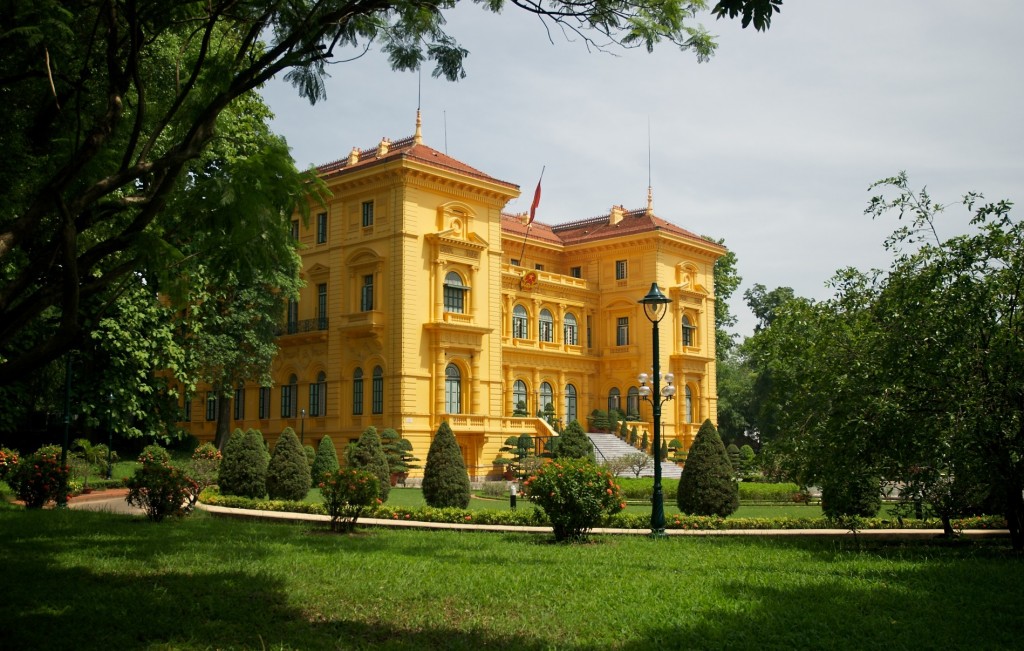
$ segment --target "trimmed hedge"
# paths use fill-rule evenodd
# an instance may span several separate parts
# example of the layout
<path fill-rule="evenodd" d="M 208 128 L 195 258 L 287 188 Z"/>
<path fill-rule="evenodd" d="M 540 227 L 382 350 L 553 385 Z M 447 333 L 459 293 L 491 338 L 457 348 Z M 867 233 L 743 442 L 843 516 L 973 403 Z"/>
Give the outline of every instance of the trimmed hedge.
<path fill-rule="evenodd" d="M 466 509 L 423 507 L 416 508 L 394 507 L 385 504 L 366 511 L 362 517 L 379 519 L 408 521 L 520 526 L 551 526 L 543 512 L 535 506 L 514 511 L 483 510 L 471 511 Z M 715 516 L 690 516 L 679 514 L 669 514 L 666 520 L 666 529 L 696 530 L 835 529 L 835 524 L 823 518 L 722 518 Z M 323 504 L 272 500 L 256 500 L 233 496 L 221 495 L 216 488 L 208 488 L 201 493 L 201 503 L 231 508 L 327 515 Z M 859 529 L 942 529 L 942 522 L 935 518 L 923 520 L 908 519 L 903 521 L 872 518 L 859 522 Z M 1006 520 L 1001 516 L 976 516 L 953 520 L 955 530 L 1006 529 Z M 620 512 L 610 517 L 604 527 L 641 530 L 650 528 L 650 514 Z"/>

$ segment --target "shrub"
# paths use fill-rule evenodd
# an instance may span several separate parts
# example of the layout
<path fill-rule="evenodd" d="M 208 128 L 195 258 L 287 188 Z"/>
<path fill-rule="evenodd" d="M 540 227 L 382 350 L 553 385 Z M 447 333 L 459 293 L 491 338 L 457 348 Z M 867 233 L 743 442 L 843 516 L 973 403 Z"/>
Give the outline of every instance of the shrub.
<path fill-rule="evenodd" d="M 200 492 L 208 486 L 216 484 L 222 457 L 221 452 L 211 443 L 207 442 L 196 447 L 191 456 L 188 467 L 188 474 L 196 483 Z"/>
<path fill-rule="evenodd" d="M 157 444 L 150 444 L 145 447 L 137 459 L 139 463 L 169 463 L 171 459 L 170 453 L 164 448 Z"/>
<path fill-rule="evenodd" d="M 605 432 L 609 430 L 610 424 L 608 413 L 603 410 L 595 409 L 591 414 L 591 430 L 598 432 Z"/>
<path fill-rule="evenodd" d="M 638 443 L 639 440 L 638 435 L 638 430 L 636 425 L 632 425 L 629 432 L 628 442 L 635 447 Z"/>
<path fill-rule="evenodd" d="M 316 455 L 316 449 L 311 445 L 304 445 L 302 448 L 307 460 L 307 464 L 311 471 Z"/>
<path fill-rule="evenodd" d="M 4 481 L 19 463 L 19 456 L 17 451 L 7 448 L 0 448 L 0 481 Z"/>
<path fill-rule="evenodd" d="M 256 498 L 262 498 L 266 493 L 266 476 L 268 460 L 262 435 L 258 430 L 251 429 L 245 432 L 237 428 L 230 437 L 224 449 L 224 457 L 220 466 L 218 484 L 224 494 Z"/>
<path fill-rule="evenodd" d="M 21 458 L 13 470 L 8 472 L 7 481 L 19 499 L 23 501 L 26 507 L 32 509 L 39 509 L 51 501 L 65 504 L 68 494 L 68 479 L 69 471 L 67 466 L 61 466 L 59 447 L 55 452 L 51 449 L 41 449 L 35 453 Z"/>
<path fill-rule="evenodd" d="M 593 445 L 578 421 L 572 420 L 560 435 L 555 457 L 560 459 L 571 458 L 586 459 L 593 463 L 595 459 Z"/>
<path fill-rule="evenodd" d="M 836 479 L 822 480 L 821 485 L 821 507 L 825 516 L 834 520 L 851 517 L 873 518 L 877 515 L 881 507 L 881 494 L 880 479 L 865 473 Z"/>
<path fill-rule="evenodd" d="M 741 468 L 741 459 L 739 447 L 734 444 L 729 444 L 726 449 L 728 459 L 733 469 L 734 476 L 738 476 Z"/>
<path fill-rule="evenodd" d="M 166 462 L 150 461 L 143 463 L 132 476 L 124 481 L 129 490 L 126 500 L 129 504 L 144 509 L 148 518 L 155 522 L 160 522 L 168 517 L 187 515 L 199 492 L 199 485 L 182 470 Z"/>
<path fill-rule="evenodd" d="M 642 435 L 640 445 L 640 450 L 646 452 L 648 449 L 649 445 L 648 432 L 645 430 Z"/>
<path fill-rule="evenodd" d="M 442 421 L 428 451 L 422 484 L 422 490 L 425 501 L 430 506 L 439 508 L 450 507 L 466 508 L 470 500 L 470 484 L 468 474 L 456 439 L 447 421 Z"/>
<path fill-rule="evenodd" d="M 331 519 L 331 530 L 351 532 L 354 528 L 358 518 L 364 510 L 379 502 L 378 494 L 380 489 L 378 477 L 372 471 L 356 468 L 344 468 L 324 473 L 318 485 L 324 502 L 324 507 Z"/>
<path fill-rule="evenodd" d="M 740 462 L 740 467 L 741 471 L 745 476 L 752 475 L 756 469 L 756 455 L 752 447 L 748 444 L 745 444 L 739 448 Z"/>
<path fill-rule="evenodd" d="M 794 483 L 763 483 L 745 482 L 739 485 L 739 493 L 741 500 L 769 502 L 795 502 L 794 496 L 802 494 L 798 485 Z"/>
<path fill-rule="evenodd" d="M 332 439 L 328 436 L 324 436 L 318 445 L 315 458 L 312 465 L 311 472 L 312 483 L 319 483 L 321 477 L 326 473 L 336 471 L 340 466 L 335 448 Z"/>
<path fill-rule="evenodd" d="M 311 483 L 309 464 L 300 442 L 293 429 L 287 426 L 276 443 L 267 469 L 266 480 L 266 487 L 269 498 L 298 501 L 304 499 L 309 490 Z"/>
<path fill-rule="evenodd" d="M 348 465 L 366 470 L 373 473 L 379 480 L 378 495 L 383 502 L 387 501 L 390 489 L 390 474 L 386 457 L 381 444 L 377 431 L 374 426 L 369 426 L 364 431 L 357 442 L 349 446 L 346 452 Z"/>
<path fill-rule="evenodd" d="M 725 517 L 735 512 L 739 506 L 738 487 L 733 478 L 733 471 L 724 445 L 716 429 L 710 420 L 706 420 L 702 425 L 688 453 L 687 460 L 679 481 L 677 496 L 677 504 L 680 511 L 688 514 Z"/>
<path fill-rule="evenodd" d="M 628 440 L 629 430 L 627 424 L 624 419 L 620 424 L 618 431 L 618 436 L 621 440 L 626 441 Z"/>
<path fill-rule="evenodd" d="M 560 459 L 544 466 L 525 481 L 523 487 L 528 498 L 542 508 L 552 525 L 556 541 L 561 542 L 581 541 L 586 539 L 591 529 L 625 507 L 619 488 L 612 475 L 585 459 Z"/>

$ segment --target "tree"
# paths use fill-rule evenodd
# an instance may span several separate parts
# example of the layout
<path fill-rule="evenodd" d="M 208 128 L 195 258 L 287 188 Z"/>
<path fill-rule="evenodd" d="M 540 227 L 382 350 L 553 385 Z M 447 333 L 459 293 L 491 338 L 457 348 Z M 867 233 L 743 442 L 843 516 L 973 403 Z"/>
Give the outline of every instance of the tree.
<path fill-rule="evenodd" d="M 101 475 L 107 474 L 109 468 L 107 460 L 109 450 L 106 444 L 92 444 L 88 439 L 80 438 L 74 441 L 72 446 L 76 451 L 76 455 L 84 462 L 85 468 L 85 475 L 83 479 L 83 487 L 88 488 L 88 479 L 91 471 L 94 467 L 99 469 Z M 116 456 L 111 453 L 112 460 Z"/>
<path fill-rule="evenodd" d="M 332 440 L 329 436 L 324 436 L 319 443 L 314 461 L 311 469 L 312 483 L 315 485 L 321 481 L 325 473 L 332 472 L 340 467 L 335 447 Z"/>
<path fill-rule="evenodd" d="M 629 471 L 633 473 L 636 478 L 639 478 L 640 474 L 647 468 L 651 466 L 652 458 L 644 452 L 636 452 L 623 455 L 621 458 Z"/>
<path fill-rule="evenodd" d="M 390 473 L 387 460 L 380 439 L 374 426 L 369 426 L 364 431 L 356 443 L 350 445 L 346 451 L 346 461 L 350 467 L 366 470 L 377 476 L 380 483 L 379 496 L 382 502 L 386 502 L 390 491 Z"/>
<path fill-rule="evenodd" d="M 690 449 L 678 484 L 677 503 L 680 510 L 685 513 L 699 515 L 715 515 L 726 517 L 736 511 L 739 506 L 738 486 L 733 478 L 733 473 L 725 448 L 711 420 L 706 420 L 699 430 Z"/>
<path fill-rule="evenodd" d="M 572 420 L 559 436 L 555 457 L 560 459 L 567 458 L 588 459 L 594 463 L 595 455 L 593 445 L 578 421 Z"/>
<path fill-rule="evenodd" d="M 429 448 L 422 485 L 423 496 L 428 505 L 437 508 L 453 507 L 460 508 L 468 507 L 470 499 L 470 485 L 469 478 L 461 452 L 454 434 L 446 421 L 442 421 Z"/>
<path fill-rule="evenodd" d="M 22 98 L 8 104 L 0 139 L 5 155 L 0 174 L 5 181 L 0 226 L 0 384 L 15 382 L 28 369 L 42 366 L 76 345 L 94 324 L 94 297 L 100 305 L 119 281 L 135 273 L 171 278 L 176 255 L 164 236 L 186 227 L 175 218 L 194 218 L 205 231 L 205 214 L 167 216 L 166 210 L 196 171 L 194 164 L 215 139 L 223 112 L 276 75 L 283 75 L 311 102 L 323 98 L 325 65 L 344 48 L 366 49 L 378 44 L 396 70 L 418 69 L 427 59 L 435 63 L 434 74 L 453 80 L 463 76 L 466 51 L 444 29 L 446 14 L 457 2 L 399 0 L 357 4 L 339 0 L 262 0 L 240 7 L 232 0 L 177 2 L 171 7 L 160 1 L 61 3 L 47 0 L 13 5 L 5 23 L 19 28 L 6 30 L 0 72 L 5 96 Z M 589 6 L 558 0 L 549 5 L 517 5 L 599 49 L 611 46 L 647 48 L 666 40 L 706 61 L 716 48 L 713 38 L 691 19 L 707 6 L 703 0 L 668 0 L 656 3 L 615 0 Z M 721 0 L 713 10 L 718 17 L 737 18 L 759 30 L 768 29 L 775 7 L 770 0 Z M 501 12 L 505 1 L 482 3 L 484 10 Z"/>
<path fill-rule="evenodd" d="M 240 429 L 235 429 L 225 446 L 223 459 L 220 466 L 218 484 L 223 494 L 262 499 L 266 494 L 266 474 L 269 460 L 262 435 L 259 431 L 252 429 L 244 432 Z"/>
<path fill-rule="evenodd" d="M 713 268 L 715 301 L 715 328 L 716 360 L 720 363 L 733 349 L 735 336 L 727 330 L 736 325 L 737 319 L 731 312 L 728 301 L 742 281 L 742 277 L 737 274 L 737 257 L 735 252 L 729 250 L 716 260 Z M 706 235 L 702 238 L 725 247 L 724 239 L 718 239 Z"/>
<path fill-rule="evenodd" d="M 267 469 L 266 486 L 269 499 L 299 501 L 304 499 L 309 491 L 311 481 L 309 465 L 297 435 L 292 428 L 286 427 L 276 443 Z"/>

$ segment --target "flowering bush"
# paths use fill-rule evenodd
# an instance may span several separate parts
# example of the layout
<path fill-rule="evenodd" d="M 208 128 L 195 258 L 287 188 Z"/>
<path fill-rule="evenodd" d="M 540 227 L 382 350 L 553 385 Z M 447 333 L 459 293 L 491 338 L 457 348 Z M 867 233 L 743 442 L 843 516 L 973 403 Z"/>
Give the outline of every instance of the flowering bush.
<path fill-rule="evenodd" d="M 556 541 L 574 541 L 585 540 L 590 530 L 612 515 L 626 508 L 621 492 L 612 475 L 585 459 L 566 459 L 555 461 L 542 467 L 524 482 L 524 490 L 528 498 L 543 509 L 552 525 Z"/>
<path fill-rule="evenodd" d="M 0 480 L 4 480 L 13 470 L 18 464 L 19 460 L 19 456 L 16 451 L 6 448 L 0 448 Z"/>
<path fill-rule="evenodd" d="M 367 508 L 379 503 L 380 480 L 373 472 L 356 468 L 342 468 L 322 475 L 319 485 L 325 508 L 331 519 L 331 527 L 333 531 L 353 531 L 358 518 Z"/>
<path fill-rule="evenodd" d="M 169 463 L 171 459 L 169 452 L 161 446 L 156 444 L 150 444 L 145 447 L 137 459 L 139 463 L 145 464 L 150 463 Z"/>
<path fill-rule="evenodd" d="M 186 515 L 199 492 L 199 485 L 182 470 L 167 463 L 149 461 L 142 464 L 132 477 L 124 481 L 129 490 L 126 501 L 131 505 L 143 508 L 150 519 L 158 523 L 167 517 Z"/>
<path fill-rule="evenodd" d="M 66 502 L 68 494 L 68 467 L 60 464 L 60 451 L 55 452 L 51 449 L 43 449 L 31 455 L 22 458 L 8 475 L 7 480 L 19 498 L 25 503 L 26 507 L 36 509 L 41 508 L 50 501 Z"/>

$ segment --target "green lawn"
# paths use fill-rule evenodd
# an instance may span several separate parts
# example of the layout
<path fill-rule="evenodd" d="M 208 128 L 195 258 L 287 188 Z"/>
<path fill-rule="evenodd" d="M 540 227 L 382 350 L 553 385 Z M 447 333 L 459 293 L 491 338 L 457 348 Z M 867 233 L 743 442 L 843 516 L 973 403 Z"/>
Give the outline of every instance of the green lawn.
<path fill-rule="evenodd" d="M 219 519 L 203 514 L 157 526 L 144 520 L 86 511 L 0 511 L 0 595 L 0 647 L 14 649 L 482 649 L 622 649 L 961 648 L 1018 649 L 1024 624 L 1024 565 L 1002 542 L 953 545 L 864 543 L 754 537 L 653 539 L 630 536 L 598 538 L 590 545 L 551 545 L 547 536 L 374 529 L 348 536 L 333 534 L 309 524 L 281 524 Z"/>

